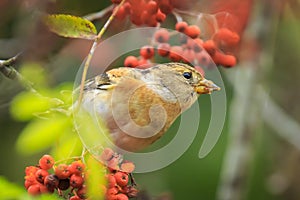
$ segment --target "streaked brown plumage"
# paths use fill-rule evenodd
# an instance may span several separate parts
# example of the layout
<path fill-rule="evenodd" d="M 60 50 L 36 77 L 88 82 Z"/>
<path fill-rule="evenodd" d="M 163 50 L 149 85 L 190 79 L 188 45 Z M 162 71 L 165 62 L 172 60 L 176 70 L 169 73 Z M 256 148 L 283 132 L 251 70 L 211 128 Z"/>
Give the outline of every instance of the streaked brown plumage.
<path fill-rule="evenodd" d="M 169 63 L 165 64 L 160 64 L 147 69 L 125 68 L 125 67 L 113 69 L 102 74 L 87 82 L 85 86 L 82 107 L 87 111 L 91 113 L 95 113 L 103 119 L 107 126 L 116 145 L 126 150 L 133 151 L 138 151 L 150 145 L 162 136 L 178 116 L 192 105 L 196 101 L 199 94 L 206 94 L 219 89 L 213 82 L 206 80 L 193 68 L 185 64 L 179 63 Z"/>

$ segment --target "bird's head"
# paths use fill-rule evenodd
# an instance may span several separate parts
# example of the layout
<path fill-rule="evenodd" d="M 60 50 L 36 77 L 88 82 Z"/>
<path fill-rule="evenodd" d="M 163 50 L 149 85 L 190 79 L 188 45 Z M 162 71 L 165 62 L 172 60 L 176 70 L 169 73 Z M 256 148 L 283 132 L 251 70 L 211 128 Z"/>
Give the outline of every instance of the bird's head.
<path fill-rule="evenodd" d="M 172 78 L 170 79 L 175 79 L 178 81 L 177 84 L 178 89 L 180 89 L 180 85 L 185 86 L 192 86 L 193 90 L 198 94 L 210 94 L 214 91 L 216 91 L 220 90 L 220 87 L 219 87 L 211 81 L 206 79 L 194 68 L 186 64 L 180 63 L 167 63 L 165 64 L 157 65 L 158 68 L 160 68 L 162 78 L 165 74 Z"/>

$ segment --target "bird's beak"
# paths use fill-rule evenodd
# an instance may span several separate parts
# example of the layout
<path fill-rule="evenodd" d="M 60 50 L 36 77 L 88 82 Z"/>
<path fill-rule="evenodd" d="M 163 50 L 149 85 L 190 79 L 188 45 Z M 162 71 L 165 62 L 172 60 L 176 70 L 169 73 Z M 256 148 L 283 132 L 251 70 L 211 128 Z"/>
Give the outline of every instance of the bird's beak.
<path fill-rule="evenodd" d="M 210 94 L 214 91 L 218 91 L 222 89 L 219 87 L 211 81 L 206 79 L 204 79 L 200 81 L 198 86 L 195 87 L 195 91 L 199 94 Z"/>

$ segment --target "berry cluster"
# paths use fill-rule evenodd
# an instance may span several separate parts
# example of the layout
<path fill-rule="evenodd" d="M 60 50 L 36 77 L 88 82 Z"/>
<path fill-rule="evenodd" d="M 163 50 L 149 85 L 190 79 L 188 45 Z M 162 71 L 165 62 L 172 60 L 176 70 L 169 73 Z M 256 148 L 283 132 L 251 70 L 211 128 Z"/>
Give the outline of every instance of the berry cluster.
<path fill-rule="evenodd" d="M 116 18 L 121 20 L 124 19 L 128 14 L 130 17 L 130 21 L 134 24 L 138 26 L 143 25 L 147 25 L 153 27 L 157 26 L 157 24 L 163 22 L 165 19 L 167 14 L 171 12 L 173 8 L 172 3 L 170 0 L 129 0 L 123 4 L 119 9 L 116 15 Z M 112 3 L 118 4 L 122 1 L 120 0 L 112 0 Z"/>
<path fill-rule="evenodd" d="M 236 57 L 225 52 L 226 50 L 231 48 L 238 44 L 239 40 L 239 35 L 225 28 L 220 29 L 215 33 L 211 39 L 204 41 L 200 38 L 201 31 L 199 27 L 195 25 L 189 25 L 185 22 L 178 22 L 175 26 L 176 31 L 183 33 L 179 38 L 179 44 L 170 46 L 169 41 L 170 37 L 175 34 L 169 32 L 167 29 L 161 28 L 155 32 L 153 37 L 155 42 L 151 45 L 143 46 L 140 50 L 140 57 L 128 56 L 124 62 L 124 66 L 129 67 L 137 67 L 142 68 L 149 67 L 151 64 L 150 60 L 155 56 L 155 48 L 157 54 L 160 56 L 165 57 L 174 62 L 180 62 L 191 63 L 197 66 L 200 72 L 204 72 L 201 67 L 211 67 L 211 58 L 215 64 L 227 67 L 233 67 L 236 63 Z"/>
<path fill-rule="evenodd" d="M 60 164 L 56 165 L 54 159 L 49 155 L 45 155 L 40 158 L 38 166 L 28 166 L 25 170 L 25 187 L 30 195 L 36 195 L 44 193 L 54 193 L 56 190 L 60 196 L 65 197 L 70 200 L 77 200 L 88 199 L 86 194 L 87 190 L 85 183 L 85 179 L 87 176 L 87 172 L 85 169 L 85 164 L 80 160 L 76 160 L 69 164 Z M 133 185 L 133 179 L 130 174 L 134 169 L 134 163 L 122 161 L 122 155 L 115 153 L 111 148 L 105 148 L 100 157 L 100 158 L 107 167 L 107 171 L 106 178 L 108 183 L 106 187 L 99 187 L 99 189 L 104 189 L 105 197 L 106 200 L 128 200 L 129 198 L 137 196 L 138 190 Z"/>
<path fill-rule="evenodd" d="M 83 199 L 85 198 L 86 189 L 84 183 L 84 173 L 85 165 L 80 161 L 73 161 L 70 165 L 64 164 L 60 164 L 54 167 L 54 159 L 49 155 L 43 155 L 39 161 L 39 166 L 32 166 L 26 167 L 25 172 L 26 176 L 25 177 L 25 187 L 30 195 L 37 195 L 43 193 L 53 193 L 56 189 L 59 195 L 63 195 L 63 192 L 71 188 L 69 192 L 70 200 Z M 54 173 L 52 174 L 48 171 L 53 168 Z M 71 196 L 73 192 L 74 196 Z"/>
<path fill-rule="evenodd" d="M 111 149 L 109 148 L 105 148 L 100 157 L 100 159 L 107 167 L 109 172 L 106 176 L 108 184 L 107 186 L 106 195 L 106 200 L 127 200 L 132 197 L 137 197 L 138 190 L 132 185 L 136 185 L 135 184 L 130 174 L 133 171 L 135 167 L 133 163 L 128 161 L 123 161 L 122 156 Z M 131 181 L 131 184 L 128 183 Z"/>

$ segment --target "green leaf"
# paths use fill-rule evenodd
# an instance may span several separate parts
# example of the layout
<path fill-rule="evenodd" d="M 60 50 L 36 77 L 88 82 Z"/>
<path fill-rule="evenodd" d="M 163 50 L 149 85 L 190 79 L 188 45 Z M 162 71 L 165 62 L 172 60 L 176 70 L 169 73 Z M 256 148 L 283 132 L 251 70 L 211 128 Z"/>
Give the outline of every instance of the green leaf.
<path fill-rule="evenodd" d="M 48 119 L 36 119 L 30 122 L 23 130 L 17 140 L 16 147 L 19 152 L 23 154 L 31 154 L 39 152 L 50 147 L 59 139 L 60 135 L 64 133 L 66 129 L 69 129 L 72 125 L 71 119 L 66 116 L 62 115 L 55 114 L 52 118 Z"/>
<path fill-rule="evenodd" d="M 78 156 L 80 156 L 82 152 L 82 145 L 77 133 L 76 133 L 70 129 L 68 130 L 67 130 L 65 134 L 63 134 L 57 144 L 52 150 L 51 154 L 55 159 L 56 160 L 62 160 L 67 159 L 71 157 Z"/>
<path fill-rule="evenodd" d="M 105 169 L 104 165 L 95 159 L 94 160 L 93 156 L 89 155 L 87 159 L 87 163 L 88 175 L 86 180 L 87 190 L 88 195 L 89 199 L 97 199 L 101 200 L 104 199 L 104 192 L 101 188 L 101 186 L 105 186 L 106 185 L 105 174 Z"/>
<path fill-rule="evenodd" d="M 76 16 L 60 14 L 56 14 L 54 15 L 47 15 L 45 18 L 45 23 L 49 28 L 51 31 L 61 36 L 65 37 L 76 38 L 91 39 L 95 39 L 97 32 L 97 31 L 93 23 L 88 20 Z"/>
<path fill-rule="evenodd" d="M 25 190 L 21 187 L 15 184 L 10 182 L 4 178 L 5 177 L 0 176 L 0 199 L 17 199 L 23 195 L 24 194 L 26 194 Z"/>

